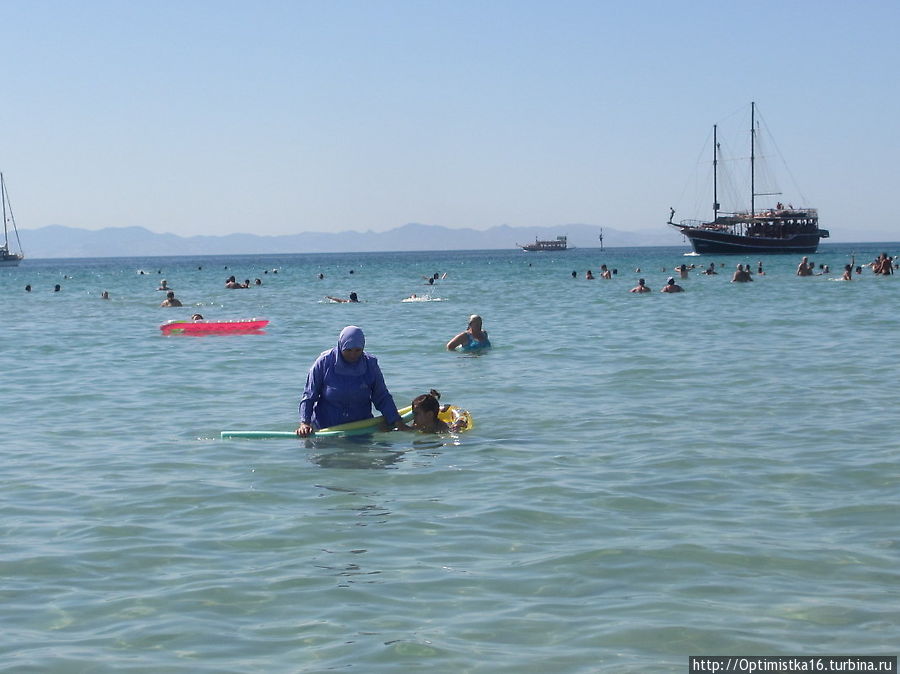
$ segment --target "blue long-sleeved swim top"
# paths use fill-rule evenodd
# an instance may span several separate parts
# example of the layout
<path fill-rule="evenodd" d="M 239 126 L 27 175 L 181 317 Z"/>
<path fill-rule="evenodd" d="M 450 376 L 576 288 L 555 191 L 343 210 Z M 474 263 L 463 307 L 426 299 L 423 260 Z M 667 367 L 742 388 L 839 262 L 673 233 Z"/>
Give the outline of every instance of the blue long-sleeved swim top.
<path fill-rule="evenodd" d="M 363 353 L 352 368 L 353 374 L 340 373 L 341 363 L 338 348 L 321 353 L 309 370 L 304 392 L 299 405 L 300 422 L 311 423 L 316 430 L 373 417 L 372 404 L 379 410 L 389 424 L 395 423 L 400 419 L 400 415 L 385 382 L 376 357 Z"/>

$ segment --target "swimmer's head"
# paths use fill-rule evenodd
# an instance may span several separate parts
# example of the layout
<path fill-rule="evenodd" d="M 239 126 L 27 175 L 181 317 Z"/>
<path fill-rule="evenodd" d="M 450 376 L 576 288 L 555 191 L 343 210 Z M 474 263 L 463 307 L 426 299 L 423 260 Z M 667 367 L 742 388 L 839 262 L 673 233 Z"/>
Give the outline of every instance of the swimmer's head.
<path fill-rule="evenodd" d="M 478 326 L 482 324 L 482 319 L 480 315 L 474 314 L 469 317 L 468 321 L 468 325 L 470 326 L 477 322 Z"/>
<path fill-rule="evenodd" d="M 667 279 L 667 285 L 675 285 L 675 281 L 673 277 L 671 277 Z"/>
<path fill-rule="evenodd" d="M 412 401 L 411 405 L 414 413 L 415 411 L 420 410 L 433 413 L 437 415 L 440 409 L 439 399 L 441 394 L 433 388 L 429 393 L 418 396 Z"/>

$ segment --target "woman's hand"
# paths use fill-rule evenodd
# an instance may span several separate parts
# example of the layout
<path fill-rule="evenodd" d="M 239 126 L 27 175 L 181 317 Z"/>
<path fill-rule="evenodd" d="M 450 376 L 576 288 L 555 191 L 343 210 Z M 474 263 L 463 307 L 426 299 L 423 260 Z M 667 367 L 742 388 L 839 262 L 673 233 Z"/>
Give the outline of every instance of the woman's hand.
<path fill-rule="evenodd" d="M 296 434 L 300 437 L 306 438 L 313 433 L 313 427 L 308 423 L 301 423 L 297 429 Z"/>

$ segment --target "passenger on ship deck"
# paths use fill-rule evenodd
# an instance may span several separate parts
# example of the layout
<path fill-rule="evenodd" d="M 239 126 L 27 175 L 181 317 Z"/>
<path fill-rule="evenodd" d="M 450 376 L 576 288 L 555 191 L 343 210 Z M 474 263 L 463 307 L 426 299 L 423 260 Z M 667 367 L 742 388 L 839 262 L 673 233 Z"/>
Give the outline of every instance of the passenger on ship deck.
<path fill-rule="evenodd" d="M 383 414 L 388 427 L 403 430 L 411 430 L 403 421 L 386 386 L 377 359 L 364 351 L 366 337 L 360 327 L 348 326 L 341 331 L 335 347 L 320 354 L 309 370 L 304 391 L 299 404 L 300 424 L 295 433 L 301 437 L 308 437 L 314 430 L 371 418 L 373 405 Z"/>

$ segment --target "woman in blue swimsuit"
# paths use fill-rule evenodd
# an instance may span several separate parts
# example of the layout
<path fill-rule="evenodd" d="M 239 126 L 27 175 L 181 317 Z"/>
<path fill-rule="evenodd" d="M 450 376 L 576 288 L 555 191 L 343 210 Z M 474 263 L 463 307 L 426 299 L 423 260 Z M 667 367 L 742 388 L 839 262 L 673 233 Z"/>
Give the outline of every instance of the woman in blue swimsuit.
<path fill-rule="evenodd" d="M 468 327 L 466 331 L 459 334 L 447 343 L 447 349 L 451 351 L 455 350 L 459 347 L 464 351 L 472 351 L 487 348 L 491 346 L 487 332 L 482 329 L 482 319 L 478 314 L 474 314 L 469 317 Z"/>

